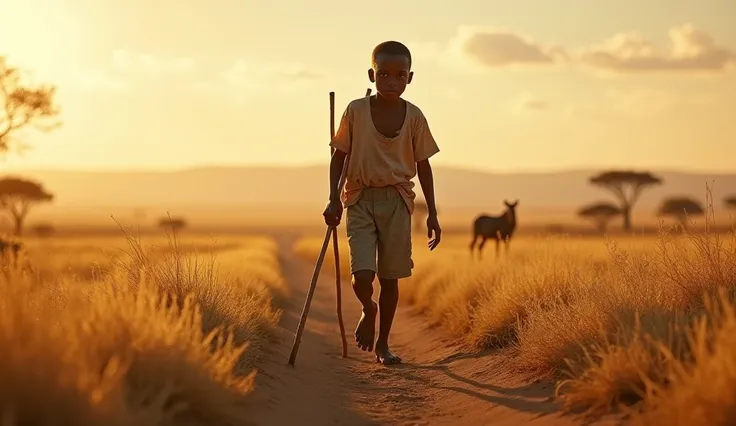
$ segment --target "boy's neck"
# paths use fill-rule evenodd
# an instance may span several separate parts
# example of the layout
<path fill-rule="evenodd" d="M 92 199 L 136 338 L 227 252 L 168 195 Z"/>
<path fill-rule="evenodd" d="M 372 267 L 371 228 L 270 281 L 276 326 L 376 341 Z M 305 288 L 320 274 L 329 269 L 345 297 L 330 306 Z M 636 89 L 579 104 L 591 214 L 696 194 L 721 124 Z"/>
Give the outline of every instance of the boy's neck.
<path fill-rule="evenodd" d="M 404 102 L 403 98 L 399 97 L 394 100 L 389 100 L 383 97 L 380 93 L 376 93 L 375 98 L 375 105 L 380 108 L 385 108 L 383 107 L 389 108 L 396 107 L 400 105 Z"/>

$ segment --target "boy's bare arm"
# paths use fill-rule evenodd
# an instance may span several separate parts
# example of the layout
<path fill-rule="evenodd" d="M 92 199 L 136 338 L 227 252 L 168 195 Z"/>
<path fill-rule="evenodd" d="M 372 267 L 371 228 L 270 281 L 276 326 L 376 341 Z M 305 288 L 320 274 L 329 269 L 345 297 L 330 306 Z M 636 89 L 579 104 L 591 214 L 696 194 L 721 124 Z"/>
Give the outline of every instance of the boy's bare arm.
<path fill-rule="evenodd" d="M 328 226 L 336 226 L 340 223 L 342 212 L 342 204 L 340 200 L 340 192 L 339 183 L 342 173 L 343 167 L 347 154 L 335 148 L 331 158 L 329 170 L 329 200 L 324 212 L 323 215 L 325 222 Z"/>
<path fill-rule="evenodd" d="M 428 230 L 428 238 L 434 233 L 434 238 L 429 241 L 428 245 L 431 251 L 439 245 L 441 238 L 441 229 L 438 221 L 435 200 L 434 185 L 432 169 L 428 159 L 417 163 L 417 172 L 421 188 L 424 195 L 428 210 L 427 226 Z"/>
<path fill-rule="evenodd" d="M 339 201 L 340 198 L 339 183 L 342 173 L 344 164 L 347 154 L 337 149 L 335 149 L 331 157 L 329 172 L 329 201 Z"/>
<path fill-rule="evenodd" d="M 429 215 L 436 215 L 437 213 L 435 201 L 434 186 L 432 169 L 428 159 L 417 163 L 417 171 L 418 177 L 427 205 Z"/>

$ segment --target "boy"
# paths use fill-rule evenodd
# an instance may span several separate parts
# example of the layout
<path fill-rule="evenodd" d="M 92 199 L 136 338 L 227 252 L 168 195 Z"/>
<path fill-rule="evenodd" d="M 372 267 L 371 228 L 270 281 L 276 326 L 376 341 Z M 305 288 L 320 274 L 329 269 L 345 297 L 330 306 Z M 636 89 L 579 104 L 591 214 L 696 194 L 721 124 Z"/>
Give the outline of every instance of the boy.
<path fill-rule="evenodd" d="M 398 279 L 409 277 L 413 268 L 411 240 L 411 215 L 413 211 L 415 195 L 411 179 L 417 174 L 428 206 L 427 228 L 430 250 L 434 250 L 440 242 L 441 231 L 438 221 L 434 195 L 433 175 L 429 160 L 439 149 L 431 133 L 426 119 L 420 109 L 400 97 L 412 79 L 411 54 L 407 47 L 397 41 L 388 41 L 377 45 L 372 54 L 372 66 L 368 71 L 369 80 L 376 85 L 376 95 L 353 100 L 344 111 L 337 133 L 329 145 L 335 149 L 330 162 L 330 190 L 329 201 L 323 215 L 327 225 L 338 226 L 344 205 L 347 210 L 347 226 L 353 289 L 362 306 L 362 314 L 355 331 L 355 339 L 361 349 L 369 352 L 374 349 L 375 321 L 379 314 L 379 331 L 375 346 L 376 361 L 386 365 L 401 363 L 401 358 L 389 351 L 388 338 L 398 301 Z M 381 287 L 378 305 L 372 300 L 373 280 L 377 274 Z M 338 184 L 346 157 L 348 161 L 343 194 L 338 194 Z"/>

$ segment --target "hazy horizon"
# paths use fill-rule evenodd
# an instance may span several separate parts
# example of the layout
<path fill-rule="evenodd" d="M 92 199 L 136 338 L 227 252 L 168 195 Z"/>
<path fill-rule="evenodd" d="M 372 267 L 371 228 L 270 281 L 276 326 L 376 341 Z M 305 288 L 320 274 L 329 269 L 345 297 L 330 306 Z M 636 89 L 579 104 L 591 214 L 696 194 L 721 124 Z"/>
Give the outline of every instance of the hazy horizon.
<path fill-rule="evenodd" d="M 301 169 L 324 168 L 326 171 L 329 164 L 329 156 L 323 161 L 289 164 L 267 163 L 196 163 L 164 167 L 144 166 L 121 166 L 105 167 L 92 165 L 86 166 L 70 166 L 47 164 L 35 164 L 31 167 L 20 164 L 9 164 L 0 159 L 0 170 L 7 173 L 60 172 L 101 173 L 171 173 L 201 170 L 254 169 Z M 700 168 L 683 166 L 659 167 L 631 167 L 612 165 L 573 165 L 568 167 L 499 169 L 487 168 L 469 165 L 442 163 L 434 168 L 500 175 L 527 174 L 546 174 L 569 173 L 588 171 L 621 170 L 634 170 L 673 173 L 704 174 L 736 174 L 736 165 L 729 168 Z"/>

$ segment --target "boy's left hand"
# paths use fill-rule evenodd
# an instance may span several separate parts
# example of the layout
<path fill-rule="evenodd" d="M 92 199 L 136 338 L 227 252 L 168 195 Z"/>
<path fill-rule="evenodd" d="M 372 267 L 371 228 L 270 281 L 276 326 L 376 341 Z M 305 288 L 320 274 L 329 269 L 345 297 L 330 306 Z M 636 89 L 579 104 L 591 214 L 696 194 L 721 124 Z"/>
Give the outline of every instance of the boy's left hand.
<path fill-rule="evenodd" d="M 427 219 L 426 224 L 428 232 L 427 236 L 430 238 L 428 245 L 430 251 L 434 250 L 439 244 L 441 239 L 441 229 L 438 220 L 437 215 L 429 215 Z M 434 238 L 432 238 L 433 232 L 434 234 Z"/>

